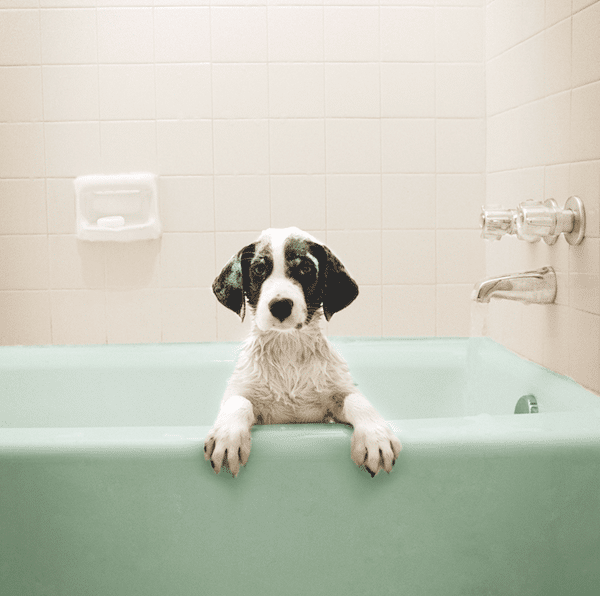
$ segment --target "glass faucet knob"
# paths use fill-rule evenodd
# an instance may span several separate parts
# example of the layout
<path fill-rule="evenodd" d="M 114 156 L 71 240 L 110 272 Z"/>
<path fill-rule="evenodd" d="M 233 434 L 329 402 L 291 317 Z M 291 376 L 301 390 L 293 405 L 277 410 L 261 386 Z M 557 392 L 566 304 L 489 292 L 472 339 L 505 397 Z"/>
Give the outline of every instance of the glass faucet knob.
<path fill-rule="evenodd" d="M 490 240 L 499 240 L 503 235 L 515 233 L 515 211 L 502 208 L 498 206 L 490 206 L 488 207 L 483 207 L 480 216 L 480 225 L 482 230 L 481 237 Z"/>

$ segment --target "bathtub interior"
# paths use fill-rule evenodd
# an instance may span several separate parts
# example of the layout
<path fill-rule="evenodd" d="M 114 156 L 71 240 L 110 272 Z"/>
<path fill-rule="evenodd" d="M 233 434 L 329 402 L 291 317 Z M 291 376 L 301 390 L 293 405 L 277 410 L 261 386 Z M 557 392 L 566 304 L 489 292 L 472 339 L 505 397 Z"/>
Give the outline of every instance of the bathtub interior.
<path fill-rule="evenodd" d="M 200 343 L 195 344 L 23 347 L 0 347 L 0 393 L 2 397 L 0 428 L 210 426 L 216 415 L 227 380 L 233 369 L 239 348 L 239 343 Z M 333 338 L 333 343 L 346 360 L 357 385 L 387 420 L 452 418 L 485 414 L 495 416 L 512 415 L 517 401 L 523 395 L 531 393 L 537 397 L 541 413 L 597 409 L 598 398 L 571 380 L 521 358 L 487 338 L 405 339 Z"/>
<path fill-rule="evenodd" d="M 0 424 L 14 428 L 0 428 L 0 529 L 0 594 L 63 596 L 94 594 L 162 596 L 166 594 L 229 596 L 236 593 L 269 595 L 422 594 L 526 594 L 531 596 L 596 595 L 600 576 L 600 415 L 585 415 L 599 399 L 573 382 L 523 360 L 489 340 L 450 339 L 343 339 L 333 341 L 348 362 L 357 384 L 388 420 L 400 422 L 404 449 L 391 474 L 369 475 L 350 460 L 351 429 L 341 425 L 272 425 L 253 428 L 251 460 L 237 478 L 223 472 L 217 476 L 202 456 L 202 441 L 217 412 L 225 383 L 234 365 L 238 344 L 223 344 L 0 348 Z M 516 399 L 526 392 L 537 394 L 541 415 L 513 415 Z"/>

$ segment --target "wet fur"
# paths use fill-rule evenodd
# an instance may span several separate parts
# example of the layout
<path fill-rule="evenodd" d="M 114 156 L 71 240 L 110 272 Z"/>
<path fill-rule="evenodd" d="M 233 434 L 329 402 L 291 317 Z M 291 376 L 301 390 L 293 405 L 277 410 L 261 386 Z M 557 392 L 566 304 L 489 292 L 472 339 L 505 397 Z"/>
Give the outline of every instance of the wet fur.
<path fill-rule="evenodd" d="M 321 313 L 318 313 L 304 329 L 293 333 L 283 333 L 276 331 L 260 332 L 254 324 L 250 335 L 244 343 L 234 372 L 230 380 L 225 396 L 243 394 L 253 405 L 257 422 L 267 424 L 295 422 L 320 422 L 337 418 L 345 396 L 355 390 L 348 368 L 344 360 L 338 355 L 322 332 L 320 326 Z"/>
<path fill-rule="evenodd" d="M 295 227 L 282 230 L 266 230 L 256 242 L 241 249 L 226 265 L 213 284 L 214 293 L 222 304 L 243 318 L 248 304 L 253 316 L 251 332 L 243 345 L 234 371 L 225 392 L 217 419 L 205 442 L 205 458 L 210 461 L 217 474 L 226 463 L 234 477 L 248 460 L 251 440 L 250 429 L 253 424 L 301 423 L 335 421 L 350 424 L 354 427 L 351 450 L 352 459 L 375 476 L 381 468 L 389 473 L 401 449 L 400 442 L 370 403 L 356 389 L 345 361 L 339 356 L 322 331 L 322 316 L 327 319 L 350 304 L 358 294 L 358 287 L 332 252 L 311 236 Z M 281 321 L 269 313 L 271 302 L 288 298 L 293 305 L 290 314 Z M 253 273 L 258 263 L 261 274 Z M 298 273 L 298 266 L 305 272 Z"/>

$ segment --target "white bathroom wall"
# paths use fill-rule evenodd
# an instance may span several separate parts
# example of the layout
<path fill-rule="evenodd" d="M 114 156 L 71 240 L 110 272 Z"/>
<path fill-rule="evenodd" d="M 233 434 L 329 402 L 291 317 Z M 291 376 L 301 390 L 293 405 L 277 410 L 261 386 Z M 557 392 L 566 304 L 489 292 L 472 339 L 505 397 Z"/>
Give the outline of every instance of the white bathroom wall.
<path fill-rule="evenodd" d="M 600 38 L 600 3 L 588 0 L 492 0 L 486 7 L 487 149 L 487 202 L 514 208 L 522 200 L 555 198 L 562 207 L 569 196 L 577 194 L 584 202 L 587 214 L 586 238 L 580 246 L 571 246 L 561 237 L 553 247 L 543 243 L 529 244 L 512 237 L 486 244 L 487 274 L 493 275 L 552 265 L 558 273 L 558 304 L 551 306 L 525 305 L 504 301 L 491 302 L 489 309 L 489 334 L 517 352 L 554 370 L 571 376 L 587 387 L 600 391 Z"/>
<path fill-rule="evenodd" d="M 333 0 L 293 1 L 101 0 L 0 0 L 0 343 L 8 344 L 205 341 L 243 338 L 248 325 L 218 304 L 209 287 L 228 258 L 265 228 L 295 225 L 314 233 L 337 253 L 362 287 L 358 301 L 330 321 L 329 333 L 372 336 L 469 335 L 470 289 L 484 273 L 484 252 L 477 229 L 479 208 L 485 193 L 484 0 Z M 160 175 L 160 208 L 165 227 L 162 240 L 119 245 L 79 242 L 75 237 L 73 178 L 81 174 L 150 171 Z"/>

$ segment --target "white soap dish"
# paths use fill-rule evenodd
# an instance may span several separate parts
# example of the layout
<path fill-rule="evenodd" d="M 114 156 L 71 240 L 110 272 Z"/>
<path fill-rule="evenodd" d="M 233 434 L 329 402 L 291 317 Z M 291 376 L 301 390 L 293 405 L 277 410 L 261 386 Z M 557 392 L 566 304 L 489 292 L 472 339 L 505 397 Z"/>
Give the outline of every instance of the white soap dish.
<path fill-rule="evenodd" d="M 76 198 L 77 237 L 82 240 L 95 241 L 130 241 L 160 238 L 161 230 L 158 208 L 158 200 L 156 176 L 150 173 L 132 173 L 115 175 L 91 175 L 77 177 L 74 182 Z"/>

